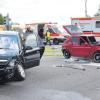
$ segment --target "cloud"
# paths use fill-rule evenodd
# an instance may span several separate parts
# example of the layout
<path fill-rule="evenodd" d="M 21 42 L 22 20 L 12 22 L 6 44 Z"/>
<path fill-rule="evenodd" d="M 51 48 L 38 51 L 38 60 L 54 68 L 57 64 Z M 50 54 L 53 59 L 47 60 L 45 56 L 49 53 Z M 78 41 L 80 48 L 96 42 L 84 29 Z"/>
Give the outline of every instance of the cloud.
<path fill-rule="evenodd" d="M 14 21 L 24 23 L 33 22 L 34 20 L 34 22 L 38 21 L 36 22 L 43 21 L 41 22 L 46 21 L 56 21 L 63 22 L 67 23 L 70 19 L 70 17 L 84 17 L 85 15 L 85 10 L 84 3 L 85 5 L 84 1 L 86 0 L 3 0 L 3 2 L 0 2 L 1 3 L 0 5 L 3 5 L 1 11 L 1 12 L 6 14 L 7 13 L 9 12 L 10 16 L 13 20 Z M 88 14 L 92 16 L 96 11 L 97 13 L 98 6 L 100 2 L 100 1 L 96 0 L 88 0 L 87 5 L 88 10 Z"/>
<path fill-rule="evenodd" d="M 0 0 L 0 8 L 3 8 L 5 6 L 6 0 L 1 0 L 3 1 Z"/>

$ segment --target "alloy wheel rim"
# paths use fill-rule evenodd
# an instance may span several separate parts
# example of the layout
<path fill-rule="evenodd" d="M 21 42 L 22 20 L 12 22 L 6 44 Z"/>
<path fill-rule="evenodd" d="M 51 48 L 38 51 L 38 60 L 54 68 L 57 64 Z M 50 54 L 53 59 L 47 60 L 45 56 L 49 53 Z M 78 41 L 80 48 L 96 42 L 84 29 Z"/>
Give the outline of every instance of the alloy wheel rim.
<path fill-rule="evenodd" d="M 18 65 L 18 69 L 22 77 L 25 78 L 25 72 L 22 66 L 20 65 Z"/>
<path fill-rule="evenodd" d="M 67 57 L 68 55 L 69 54 L 65 51 L 64 55 Z"/>

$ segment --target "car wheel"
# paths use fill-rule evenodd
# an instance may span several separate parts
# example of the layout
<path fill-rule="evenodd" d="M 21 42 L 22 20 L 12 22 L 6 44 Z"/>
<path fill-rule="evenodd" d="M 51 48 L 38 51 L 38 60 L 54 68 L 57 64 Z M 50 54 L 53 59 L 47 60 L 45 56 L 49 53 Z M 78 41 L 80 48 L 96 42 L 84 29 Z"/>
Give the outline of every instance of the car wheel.
<path fill-rule="evenodd" d="M 69 51 L 65 50 L 63 50 L 63 56 L 67 59 L 69 59 L 71 56 Z"/>
<path fill-rule="evenodd" d="M 53 42 L 54 45 L 58 45 L 59 44 L 59 40 L 58 39 L 54 39 Z"/>
<path fill-rule="evenodd" d="M 16 70 L 15 71 L 15 75 L 14 76 L 15 80 L 19 81 L 23 81 L 24 80 L 26 76 L 25 71 L 22 64 L 17 64 Z"/>
<path fill-rule="evenodd" d="M 94 52 L 93 59 L 92 58 L 93 62 L 100 63 L 100 52 L 96 52 L 95 54 Z"/>

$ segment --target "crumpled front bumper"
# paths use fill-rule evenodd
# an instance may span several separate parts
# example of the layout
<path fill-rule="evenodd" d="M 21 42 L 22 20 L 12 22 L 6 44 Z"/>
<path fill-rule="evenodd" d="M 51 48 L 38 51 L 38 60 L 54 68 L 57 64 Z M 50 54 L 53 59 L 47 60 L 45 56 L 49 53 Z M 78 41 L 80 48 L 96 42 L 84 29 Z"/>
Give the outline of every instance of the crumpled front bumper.
<path fill-rule="evenodd" d="M 14 71 L 14 67 L 6 66 L 1 66 L 0 64 L 0 78 L 3 77 L 7 76 L 7 77 L 13 73 Z"/>

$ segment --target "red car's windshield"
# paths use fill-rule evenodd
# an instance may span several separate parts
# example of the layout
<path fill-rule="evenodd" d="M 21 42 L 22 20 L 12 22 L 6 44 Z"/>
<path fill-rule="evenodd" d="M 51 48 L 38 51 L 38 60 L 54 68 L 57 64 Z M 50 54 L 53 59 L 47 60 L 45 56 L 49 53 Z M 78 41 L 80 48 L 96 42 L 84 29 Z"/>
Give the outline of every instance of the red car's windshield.
<path fill-rule="evenodd" d="M 81 29 L 78 27 L 74 25 L 67 25 L 69 26 L 64 26 L 64 27 L 67 31 L 68 32 L 71 34 L 73 34 L 82 33 Z"/>

